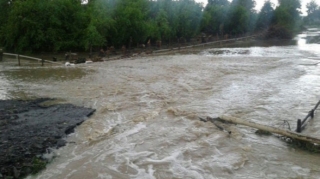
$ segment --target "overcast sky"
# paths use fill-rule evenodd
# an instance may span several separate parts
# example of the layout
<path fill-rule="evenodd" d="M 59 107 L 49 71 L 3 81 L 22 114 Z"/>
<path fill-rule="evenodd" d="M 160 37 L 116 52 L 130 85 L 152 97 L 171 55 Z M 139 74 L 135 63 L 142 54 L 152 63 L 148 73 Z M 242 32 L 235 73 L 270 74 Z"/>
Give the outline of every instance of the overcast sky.
<path fill-rule="evenodd" d="M 303 15 L 304 15 L 308 14 L 306 12 L 306 4 L 312 0 L 301 0 L 302 4 L 302 11 Z M 256 0 L 256 9 L 259 11 L 263 5 L 265 1 L 263 0 Z M 207 2 L 207 0 L 195 0 L 195 1 L 204 3 L 204 6 Z M 273 2 L 276 6 L 278 1 L 279 0 L 271 0 L 271 2 Z M 320 0 L 314 0 L 316 1 L 319 6 L 320 4 Z M 228 0 L 230 1 L 232 0 Z"/>

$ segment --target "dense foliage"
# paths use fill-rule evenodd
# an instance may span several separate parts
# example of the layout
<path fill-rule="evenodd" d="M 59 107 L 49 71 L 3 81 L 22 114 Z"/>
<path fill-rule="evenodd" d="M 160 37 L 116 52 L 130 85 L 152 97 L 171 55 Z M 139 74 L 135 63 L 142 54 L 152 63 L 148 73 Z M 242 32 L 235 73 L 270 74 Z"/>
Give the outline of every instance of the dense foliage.
<path fill-rule="evenodd" d="M 274 5 L 267 0 L 259 13 L 254 9 L 256 4 L 255 0 L 209 0 L 206 6 L 193 0 L 90 0 L 85 3 L 81 0 L 0 0 L 0 45 L 11 51 L 20 52 L 52 51 L 89 50 L 93 47 L 105 47 L 114 46 L 118 48 L 124 45 L 127 47 L 135 46 L 139 44 L 146 44 L 149 40 L 153 43 L 160 41 L 167 43 L 181 39 L 189 40 L 204 33 L 213 36 L 238 35 L 264 30 L 272 26 L 282 27 L 289 31 L 293 30 L 297 27 L 297 23 L 300 19 L 300 0 L 279 0 L 279 6 L 275 8 Z M 315 21 L 315 17 L 319 17 L 319 7 L 309 3 L 308 10 L 308 21 Z"/>
<path fill-rule="evenodd" d="M 320 26 L 320 6 L 313 0 L 307 4 L 307 11 L 308 15 L 305 19 L 304 23 L 307 25 L 315 25 Z"/>

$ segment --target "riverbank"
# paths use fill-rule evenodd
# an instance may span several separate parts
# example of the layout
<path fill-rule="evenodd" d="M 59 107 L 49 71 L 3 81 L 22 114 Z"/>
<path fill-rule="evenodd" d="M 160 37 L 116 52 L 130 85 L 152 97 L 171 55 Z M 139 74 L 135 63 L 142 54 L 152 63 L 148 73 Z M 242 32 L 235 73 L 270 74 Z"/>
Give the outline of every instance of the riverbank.
<path fill-rule="evenodd" d="M 96 111 L 93 109 L 80 107 L 69 104 L 53 104 L 55 103 L 52 99 L 40 98 L 42 99 L 30 100 L 0 100 L 0 173 L 0 178 L 22 178 L 30 174 L 34 174 L 43 169 L 50 160 L 50 157 L 45 157 L 44 154 L 50 155 L 52 149 L 60 148 L 66 144 L 65 138 L 68 134 L 72 133 L 75 127 L 80 124 Z"/>
<path fill-rule="evenodd" d="M 78 127 L 75 134 L 66 138 L 70 142 L 77 142 L 56 150 L 56 158 L 43 170 L 38 174 L 27 177 L 31 179 L 97 178 L 101 177 L 110 178 L 280 178 L 319 178 L 319 155 L 295 149 L 273 136 L 257 136 L 252 129 L 233 125 L 231 135 L 208 123 L 199 122 L 198 116 L 215 116 L 227 115 L 242 118 L 262 124 L 274 126 L 285 120 L 292 126 L 296 126 L 297 119 L 305 116 L 319 95 L 319 72 L 317 64 L 320 56 L 317 45 L 306 43 L 304 36 L 298 36 L 297 41 L 286 45 L 281 41 L 275 43 L 247 46 L 232 48 L 210 48 L 199 53 L 187 55 L 167 55 L 139 57 L 80 65 L 70 68 L 62 66 L 52 68 L 39 66 L 31 67 L 5 67 L 6 72 L 0 72 L 1 77 L 8 80 L 7 91 L 14 88 L 27 94 L 65 100 L 73 104 L 97 109 L 95 115 Z M 312 125 L 305 131 L 308 135 L 319 136 L 319 116 L 315 115 Z M 76 77 L 70 77 L 79 71 L 86 72 Z M 174 53 L 181 54 L 181 50 Z"/>
<path fill-rule="evenodd" d="M 112 50 L 108 49 L 110 48 L 100 50 L 105 50 L 103 54 L 101 51 L 87 52 L 58 52 L 54 53 L 50 52 L 45 52 L 34 54 L 27 54 L 30 56 L 42 59 L 46 62 L 60 63 L 63 64 L 68 61 L 71 62 L 75 59 L 81 59 L 82 63 L 86 61 L 100 62 L 105 61 L 116 60 L 138 56 L 142 57 L 149 56 L 170 55 L 175 54 L 195 54 L 200 52 L 205 49 L 210 48 L 220 48 L 232 46 L 246 46 L 246 44 L 253 43 L 257 41 L 261 41 L 260 37 L 263 36 L 264 32 L 245 36 L 224 37 L 224 38 L 205 37 L 203 42 L 196 41 L 192 41 L 188 42 L 184 41 L 178 43 L 166 44 L 159 46 L 154 44 L 149 47 L 134 47 L 129 49 L 125 48 L 119 49 L 112 48 Z"/>

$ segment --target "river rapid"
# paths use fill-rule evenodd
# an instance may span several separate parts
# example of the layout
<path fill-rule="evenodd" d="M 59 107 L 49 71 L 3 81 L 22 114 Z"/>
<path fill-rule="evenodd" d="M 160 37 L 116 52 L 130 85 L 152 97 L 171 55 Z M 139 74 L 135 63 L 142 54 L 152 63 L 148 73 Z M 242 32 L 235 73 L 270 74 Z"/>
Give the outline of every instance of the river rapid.
<path fill-rule="evenodd" d="M 209 48 L 196 54 L 137 57 L 107 62 L 78 65 L 74 67 L 54 66 L 47 67 L 23 66 L 1 66 L 0 79 L 1 83 L 0 98 L 29 97 L 47 97 L 61 99 L 60 101 L 97 109 L 96 113 L 75 130 L 68 138 L 69 144 L 46 157 L 55 156 L 46 169 L 37 175 L 27 177 L 31 179 L 78 179 L 82 178 L 121 179 L 176 179 L 255 178 L 320 178 L 320 154 L 315 154 L 291 147 L 284 141 L 274 136 L 260 136 L 255 134 L 255 129 L 238 125 L 228 125 L 231 134 L 220 130 L 210 122 L 201 122 L 198 117 L 229 115 L 267 125 L 278 127 L 286 120 L 295 131 L 297 118 L 304 118 L 320 98 L 320 43 L 310 42 L 310 36 L 320 36 L 320 29 L 312 29 L 301 34 L 289 45 L 278 45 L 282 42 L 273 42 L 245 47 Z M 304 133 L 320 138 L 320 115 L 316 112 L 315 117 Z"/>

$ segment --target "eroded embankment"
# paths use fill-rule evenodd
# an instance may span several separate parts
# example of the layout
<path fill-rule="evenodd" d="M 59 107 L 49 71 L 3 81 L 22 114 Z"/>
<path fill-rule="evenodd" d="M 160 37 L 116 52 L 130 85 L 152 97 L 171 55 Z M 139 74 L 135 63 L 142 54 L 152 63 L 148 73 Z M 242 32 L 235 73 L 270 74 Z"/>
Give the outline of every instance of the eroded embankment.
<path fill-rule="evenodd" d="M 75 127 L 83 122 L 86 118 L 94 113 L 94 109 L 80 107 L 69 104 L 43 105 L 47 101 L 50 99 L 38 99 L 36 100 L 25 101 L 19 100 L 0 100 L 0 172 L 0 178 L 4 177 L 5 178 L 20 178 L 32 173 L 35 173 L 44 168 L 48 160 L 42 157 L 43 154 L 50 152 L 50 148 L 58 148 L 63 146 L 67 143 L 64 139 L 68 134 L 72 133 Z"/>

